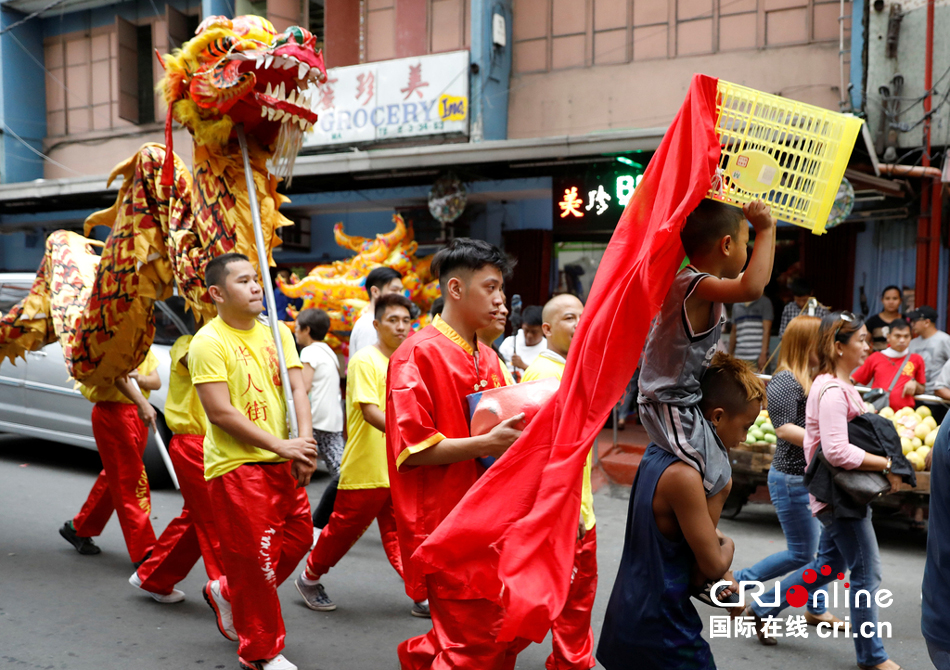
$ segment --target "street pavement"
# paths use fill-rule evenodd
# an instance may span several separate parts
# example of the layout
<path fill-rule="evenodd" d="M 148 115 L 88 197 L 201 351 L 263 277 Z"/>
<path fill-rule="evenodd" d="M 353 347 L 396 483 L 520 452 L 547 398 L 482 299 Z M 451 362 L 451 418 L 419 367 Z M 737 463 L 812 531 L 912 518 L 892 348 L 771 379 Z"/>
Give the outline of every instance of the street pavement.
<path fill-rule="evenodd" d="M 0 668 L 58 668 L 80 670 L 198 668 L 237 669 L 236 646 L 217 633 L 211 612 L 200 595 L 206 578 L 200 563 L 180 586 L 188 597 L 180 604 L 160 605 L 127 583 L 132 570 L 115 517 L 97 541 L 103 552 L 96 556 L 80 556 L 56 531 L 78 511 L 100 467 L 95 452 L 22 437 L 0 435 Z M 339 608 L 332 614 L 306 610 L 289 579 L 280 589 L 287 632 L 286 656 L 303 670 L 346 669 L 398 669 L 395 650 L 401 640 L 427 631 L 429 620 L 413 618 L 399 579 L 386 560 L 375 524 L 323 581 Z M 891 657 L 908 670 L 932 667 L 920 631 L 920 586 L 925 559 L 925 538 L 899 524 L 882 522 L 877 525 L 883 563 L 883 587 L 893 591 L 893 606 L 881 610 L 880 619 L 892 623 L 892 638 L 884 643 Z M 713 639 L 711 643 L 719 669 L 762 670 L 796 668 L 833 669 L 855 668 L 854 646 L 845 639 L 818 639 L 810 628 L 808 638 L 781 639 L 778 646 L 765 649 L 753 639 Z M 600 582 L 593 617 L 593 631 L 598 635 L 622 549 L 628 490 L 602 490 L 594 497 L 598 524 Z M 784 547 L 784 538 L 771 505 L 749 505 L 734 521 L 723 520 L 720 528 L 738 544 L 735 567 L 746 566 Z M 153 524 L 158 533 L 181 510 L 181 497 L 175 491 L 152 492 Z M 551 642 L 530 646 L 518 659 L 517 669 L 542 669 Z M 323 474 L 309 486 L 311 501 L 317 501 L 329 478 Z M 708 630 L 712 608 L 697 605 Z M 841 606 L 833 611 L 842 618 L 848 613 Z"/>

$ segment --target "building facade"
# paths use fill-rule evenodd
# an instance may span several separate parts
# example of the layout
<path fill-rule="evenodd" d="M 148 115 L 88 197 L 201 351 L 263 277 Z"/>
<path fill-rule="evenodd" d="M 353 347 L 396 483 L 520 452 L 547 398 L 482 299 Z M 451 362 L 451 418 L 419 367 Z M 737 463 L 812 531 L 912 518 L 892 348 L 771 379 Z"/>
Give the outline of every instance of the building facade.
<path fill-rule="evenodd" d="M 268 17 L 279 30 L 296 23 L 310 28 L 322 44 L 331 79 L 313 99 L 321 118 L 297 163 L 286 214 L 296 222 L 275 257 L 279 264 L 306 268 L 344 256 L 333 240 L 332 223 L 343 222 L 347 233 L 366 236 L 388 231 L 396 211 L 411 221 L 424 251 L 453 235 L 473 235 L 502 245 L 520 261 L 511 292 L 522 293 L 526 304 L 543 301 L 558 286 L 586 290 L 621 210 L 682 100 L 695 71 L 831 109 L 867 114 L 871 131 L 879 72 L 894 73 L 876 62 L 882 11 L 857 1 L 783 0 L 239 0 L 151 0 L 117 3 L 106 0 L 5 0 L 0 5 L 0 238 L 3 270 L 33 270 L 40 259 L 46 231 L 79 226 L 91 211 L 110 206 L 117 185 L 106 187 L 107 173 L 145 142 L 163 141 L 164 105 L 153 89 L 162 73 L 153 51 L 166 52 L 190 37 L 203 16 L 253 13 Z M 856 150 L 851 172 L 869 177 L 856 185 L 855 218 L 818 239 L 790 226 L 781 226 L 778 276 L 806 275 L 823 288 L 818 297 L 838 308 L 857 302 L 864 267 L 866 294 L 894 273 L 911 288 L 917 276 L 914 229 L 872 217 L 887 204 L 913 223 L 918 210 L 894 176 L 872 174 L 870 154 Z M 427 201 L 434 182 L 441 179 L 464 185 L 468 200 L 461 217 L 447 224 L 432 218 Z M 190 163 L 191 139 L 181 129 L 175 131 L 175 150 Z M 575 188 L 578 217 L 559 206 Z M 912 35 L 897 48 L 909 50 L 920 42 Z M 895 145 L 903 151 L 912 147 L 902 138 Z"/>

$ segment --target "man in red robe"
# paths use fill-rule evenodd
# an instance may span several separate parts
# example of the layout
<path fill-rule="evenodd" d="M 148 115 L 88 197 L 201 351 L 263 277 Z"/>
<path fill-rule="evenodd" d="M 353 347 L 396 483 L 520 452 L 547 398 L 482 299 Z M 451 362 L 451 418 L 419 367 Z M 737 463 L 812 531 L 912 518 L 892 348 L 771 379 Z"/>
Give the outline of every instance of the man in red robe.
<path fill-rule="evenodd" d="M 487 327 L 504 304 L 504 279 L 511 265 L 499 249 L 483 241 L 457 238 L 433 258 L 432 271 L 438 276 L 445 303 L 444 311 L 433 323 L 406 341 L 391 357 L 387 382 L 386 435 L 391 487 L 408 596 L 416 600 L 428 593 L 433 626 L 429 633 L 400 643 L 398 653 L 403 670 L 513 668 L 516 656 L 528 641 L 497 642 L 493 623 L 502 619 L 499 605 L 481 597 L 466 584 L 437 573 L 426 575 L 408 558 L 451 511 L 485 470 L 477 459 L 484 456 L 501 456 L 521 432 L 513 427 L 524 415 L 504 421 L 488 434 L 470 437 L 466 395 L 506 384 L 498 358 L 492 349 L 476 341 L 476 330 Z"/>

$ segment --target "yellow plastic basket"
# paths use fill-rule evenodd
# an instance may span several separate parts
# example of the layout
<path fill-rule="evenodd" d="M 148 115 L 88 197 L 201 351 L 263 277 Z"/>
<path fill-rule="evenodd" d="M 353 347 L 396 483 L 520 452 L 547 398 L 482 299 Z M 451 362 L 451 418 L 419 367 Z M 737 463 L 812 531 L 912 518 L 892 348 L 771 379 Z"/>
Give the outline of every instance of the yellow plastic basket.
<path fill-rule="evenodd" d="M 791 100 L 720 80 L 718 84 L 716 131 L 721 143 L 721 157 L 718 171 L 707 197 L 739 206 L 760 199 L 770 204 L 775 218 L 809 229 L 816 234 L 824 233 L 830 211 L 863 121 L 859 118 Z"/>

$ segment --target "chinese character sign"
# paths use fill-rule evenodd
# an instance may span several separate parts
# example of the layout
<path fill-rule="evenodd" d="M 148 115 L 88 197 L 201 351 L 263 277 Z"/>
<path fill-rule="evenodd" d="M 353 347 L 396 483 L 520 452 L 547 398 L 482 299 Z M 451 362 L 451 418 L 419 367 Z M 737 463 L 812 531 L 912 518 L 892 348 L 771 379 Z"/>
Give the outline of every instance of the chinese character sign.
<path fill-rule="evenodd" d="M 628 173 L 604 170 L 603 172 L 592 171 L 574 178 L 555 178 L 552 183 L 555 227 L 562 230 L 577 229 L 608 230 L 616 225 L 624 209 L 632 197 L 634 192 L 643 175 L 638 171 Z"/>
<path fill-rule="evenodd" d="M 312 96 L 314 110 L 320 117 L 312 132 L 306 135 L 304 147 L 313 147 L 334 144 L 355 144 L 410 137 L 449 134 L 467 135 L 469 131 L 469 51 L 457 52 L 391 60 L 329 69 L 327 83 L 319 87 L 316 95 Z"/>

